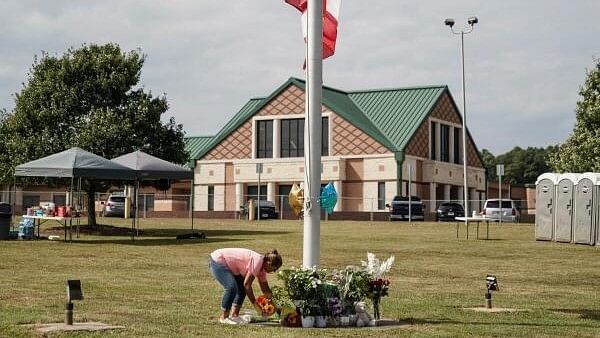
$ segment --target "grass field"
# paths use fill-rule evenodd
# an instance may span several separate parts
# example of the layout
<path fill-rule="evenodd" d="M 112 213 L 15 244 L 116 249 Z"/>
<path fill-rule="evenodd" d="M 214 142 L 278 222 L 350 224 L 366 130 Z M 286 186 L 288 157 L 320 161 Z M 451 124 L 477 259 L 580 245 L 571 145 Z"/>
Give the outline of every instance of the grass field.
<path fill-rule="evenodd" d="M 399 328 L 374 331 L 370 329 L 306 329 L 223 326 L 215 322 L 222 290 L 207 271 L 207 256 L 212 250 L 222 247 L 247 247 L 262 253 L 276 247 L 284 256 L 284 268 L 302 264 L 302 224 L 298 221 L 263 221 L 250 224 L 242 221 L 196 220 L 196 227 L 207 233 L 207 240 L 176 240 L 175 235 L 190 229 L 187 220 L 142 220 L 142 236 L 134 242 L 124 235 L 83 235 L 72 243 L 44 241 L 0 241 L 0 337 L 27 337 L 36 335 L 34 331 L 24 328 L 19 324 L 61 322 L 64 318 L 65 280 L 70 278 L 81 279 L 85 300 L 75 304 L 75 321 L 97 321 L 127 327 L 113 332 L 52 335 L 59 337 L 188 337 L 227 337 L 378 336 L 492 336 L 496 337 L 515 336 L 600 337 L 600 247 L 594 247 L 534 241 L 534 227 L 530 225 L 490 225 L 490 241 L 474 239 L 475 231 L 467 241 L 461 227 L 461 239 L 456 239 L 455 224 L 391 222 L 321 222 L 321 265 L 328 268 L 359 264 L 369 250 L 383 258 L 393 253 L 397 258 L 391 274 L 391 295 L 382 300 L 383 317 L 399 319 L 407 324 Z M 489 272 L 498 276 L 500 291 L 494 295 L 494 306 L 523 310 L 509 313 L 481 313 L 464 309 L 484 305 L 485 277 Z M 270 275 L 270 284 L 277 284 L 276 276 Z M 100 219 L 107 223 L 120 221 Z"/>

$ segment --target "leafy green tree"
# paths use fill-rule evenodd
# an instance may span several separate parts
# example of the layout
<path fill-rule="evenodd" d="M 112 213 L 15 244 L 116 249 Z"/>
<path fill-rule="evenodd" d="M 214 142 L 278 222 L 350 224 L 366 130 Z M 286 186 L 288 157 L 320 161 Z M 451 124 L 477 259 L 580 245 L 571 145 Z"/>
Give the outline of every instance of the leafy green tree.
<path fill-rule="evenodd" d="M 495 169 L 496 162 L 495 157 L 490 151 L 486 149 L 482 149 L 481 153 L 480 153 L 482 161 L 483 161 L 484 168 L 486 169 L 486 176 L 488 180 L 488 181 L 493 180 L 496 176 L 496 167 Z"/>
<path fill-rule="evenodd" d="M 92 44 L 76 49 L 70 49 L 61 56 L 52 56 L 46 53 L 35 59 L 22 90 L 16 94 L 14 111 L 0 120 L 0 144 L 4 144 L 4 154 L 0 161 L 3 165 L 3 169 L 12 175 L 15 166 L 36 159 L 76 146 L 109 159 L 136 150 L 140 150 L 174 163 L 186 163 L 188 156 L 184 149 L 182 125 L 176 123 L 172 117 L 164 124 L 160 118 L 168 109 L 166 96 L 154 97 L 140 88 L 134 88 L 139 82 L 145 56 L 139 51 L 122 52 L 117 44 L 96 45 Z M 95 225 L 94 198 L 95 192 L 108 190 L 108 183 L 90 180 L 82 185 L 88 196 L 89 224 Z M 0 179 L 7 181 L 8 176 L 4 174 Z"/>
<path fill-rule="evenodd" d="M 496 157 L 486 149 L 483 149 L 481 155 L 488 174 L 488 181 L 497 181 L 498 177 L 496 173 L 496 164 L 504 164 L 505 169 L 504 171 L 503 182 L 508 182 L 513 185 L 522 186 L 529 183 L 534 183 L 539 175 L 550 170 L 547 162 L 549 154 L 556 148 L 554 147 L 541 148 L 531 147 L 524 149 L 518 146 L 509 151 Z"/>
<path fill-rule="evenodd" d="M 565 143 L 560 146 L 550 157 L 550 164 L 554 171 L 559 172 L 573 172 L 600 171 L 600 59 L 598 59 L 593 69 L 587 71 L 587 77 L 585 83 L 580 89 L 579 94 L 581 98 L 577 103 L 576 110 L 576 121 L 574 130 Z"/>

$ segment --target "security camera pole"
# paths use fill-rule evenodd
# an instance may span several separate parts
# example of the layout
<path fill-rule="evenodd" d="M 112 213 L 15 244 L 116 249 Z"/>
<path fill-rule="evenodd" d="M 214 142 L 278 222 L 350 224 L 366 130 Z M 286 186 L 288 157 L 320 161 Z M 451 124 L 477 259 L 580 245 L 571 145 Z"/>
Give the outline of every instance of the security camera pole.
<path fill-rule="evenodd" d="M 462 88 L 463 108 L 462 131 L 463 155 L 463 165 L 464 187 L 464 199 L 465 221 L 465 227 L 468 227 L 469 204 L 468 196 L 467 173 L 467 149 L 466 145 L 467 141 L 466 124 L 466 104 L 465 81 L 465 73 L 464 50 L 464 35 L 472 32 L 474 28 L 474 24 L 478 23 L 478 18 L 473 16 L 474 17 L 469 17 L 467 22 L 469 26 L 466 30 L 454 31 L 453 27 L 455 23 L 454 19 L 449 18 L 445 20 L 445 25 L 449 26 L 453 34 L 461 36 L 461 49 L 462 71 Z"/>

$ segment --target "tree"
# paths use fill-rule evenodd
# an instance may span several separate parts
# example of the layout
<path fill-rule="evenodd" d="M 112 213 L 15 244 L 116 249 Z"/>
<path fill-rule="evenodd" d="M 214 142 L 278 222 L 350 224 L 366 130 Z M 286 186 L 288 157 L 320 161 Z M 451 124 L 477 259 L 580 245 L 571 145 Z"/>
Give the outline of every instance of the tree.
<path fill-rule="evenodd" d="M 586 81 L 579 91 L 580 99 L 577 103 L 576 110 L 576 121 L 574 130 L 565 143 L 560 146 L 550 157 L 550 164 L 555 172 L 581 172 L 592 171 L 596 172 L 600 170 L 600 59 L 598 59 L 594 69 L 586 71 L 587 75 Z"/>
<path fill-rule="evenodd" d="M 496 157 L 486 149 L 482 150 L 481 154 L 488 176 L 488 181 L 497 181 L 498 177 L 496 173 L 496 164 L 504 164 L 505 168 L 503 178 L 503 182 L 507 181 L 512 185 L 522 186 L 529 183 L 534 183 L 539 175 L 550 170 L 547 162 L 548 156 L 556 148 L 551 146 L 546 148 L 527 147 L 527 149 L 523 149 L 518 146 L 509 151 Z"/>
<path fill-rule="evenodd" d="M 0 121 L 0 143 L 4 143 L 6 152 L 0 162 L 4 162 L 4 170 L 9 169 L 11 175 L 16 165 L 49 155 L 76 146 L 109 159 L 138 149 L 150 154 L 175 163 L 186 163 L 188 156 L 184 149 L 182 125 L 176 123 L 172 117 L 165 123 L 161 122 L 161 117 L 168 109 L 166 96 L 154 97 L 140 88 L 133 88 L 138 84 L 145 57 L 140 51 L 122 52 L 117 44 L 96 45 L 92 44 L 76 49 L 70 49 L 60 57 L 43 53 L 40 58 L 35 59 L 22 90 L 16 94 L 14 110 Z M 88 196 L 88 224 L 95 225 L 94 198 L 95 192 L 108 189 L 107 182 L 87 180 L 82 185 Z"/>
<path fill-rule="evenodd" d="M 490 151 L 486 149 L 482 149 L 480 156 L 483 162 L 483 165 L 486 170 L 486 176 L 488 180 L 488 181 L 493 180 L 496 176 L 496 170 L 495 166 L 496 164 L 495 157 Z"/>

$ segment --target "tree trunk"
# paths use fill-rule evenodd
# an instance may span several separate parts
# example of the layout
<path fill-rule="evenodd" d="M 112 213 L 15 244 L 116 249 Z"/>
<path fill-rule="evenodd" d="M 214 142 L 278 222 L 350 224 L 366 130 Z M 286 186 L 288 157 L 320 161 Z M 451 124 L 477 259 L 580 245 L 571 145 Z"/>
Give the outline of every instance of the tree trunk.
<path fill-rule="evenodd" d="M 88 226 L 92 229 L 96 227 L 96 223 L 95 204 L 95 194 L 96 190 L 94 185 L 91 185 L 87 191 L 88 203 L 87 212 L 88 210 Z"/>

